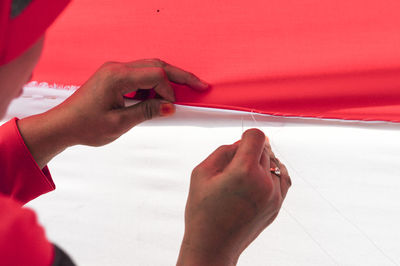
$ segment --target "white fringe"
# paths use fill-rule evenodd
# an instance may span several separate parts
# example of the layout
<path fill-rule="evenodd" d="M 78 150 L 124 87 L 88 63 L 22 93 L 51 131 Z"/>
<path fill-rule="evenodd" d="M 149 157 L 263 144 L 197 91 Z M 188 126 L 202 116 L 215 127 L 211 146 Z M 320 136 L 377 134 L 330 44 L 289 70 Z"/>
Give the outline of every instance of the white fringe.
<path fill-rule="evenodd" d="M 42 82 L 32 81 L 28 83 L 24 86 L 27 87 L 44 88 L 49 89 L 68 90 L 76 90 L 81 86 L 71 85 L 67 85 L 57 84 L 55 83 L 51 84 L 46 82 Z"/>

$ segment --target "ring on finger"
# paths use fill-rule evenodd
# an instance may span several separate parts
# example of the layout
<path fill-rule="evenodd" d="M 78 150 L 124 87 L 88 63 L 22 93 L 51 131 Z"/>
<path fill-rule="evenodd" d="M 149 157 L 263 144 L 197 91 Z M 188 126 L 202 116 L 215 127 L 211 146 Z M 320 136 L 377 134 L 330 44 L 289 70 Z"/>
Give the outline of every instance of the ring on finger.
<path fill-rule="evenodd" d="M 270 172 L 274 174 L 278 177 L 280 178 L 281 176 L 281 171 L 279 167 L 271 167 L 270 170 Z"/>
<path fill-rule="evenodd" d="M 275 156 L 270 158 L 271 159 L 271 163 L 270 172 L 274 174 L 278 177 L 280 178 L 281 176 L 281 171 L 279 165 L 280 167 L 280 162 Z M 275 165 L 274 167 L 272 164 L 273 162 Z"/>

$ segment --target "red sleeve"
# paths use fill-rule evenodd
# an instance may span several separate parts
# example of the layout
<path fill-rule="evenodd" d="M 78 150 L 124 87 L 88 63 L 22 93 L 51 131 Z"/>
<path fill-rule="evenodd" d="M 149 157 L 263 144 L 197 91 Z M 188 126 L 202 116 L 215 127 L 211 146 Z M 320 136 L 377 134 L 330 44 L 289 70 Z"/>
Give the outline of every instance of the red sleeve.
<path fill-rule="evenodd" d="M 26 146 L 19 131 L 16 123 L 18 119 L 14 118 L 0 127 L 0 193 L 10 197 L 23 203 L 24 204 L 42 194 L 46 193 L 55 189 L 55 186 L 53 182 L 47 166 L 42 169 L 40 169 Z"/>
<path fill-rule="evenodd" d="M 1 265 L 8 266 L 18 265 L 43 266 L 49 266 L 52 264 L 54 253 L 52 244 L 46 238 L 44 230 L 38 223 L 35 213 L 31 210 L 27 208 L 21 208 L 21 204 L 7 197 L 0 195 L 0 251 Z"/>

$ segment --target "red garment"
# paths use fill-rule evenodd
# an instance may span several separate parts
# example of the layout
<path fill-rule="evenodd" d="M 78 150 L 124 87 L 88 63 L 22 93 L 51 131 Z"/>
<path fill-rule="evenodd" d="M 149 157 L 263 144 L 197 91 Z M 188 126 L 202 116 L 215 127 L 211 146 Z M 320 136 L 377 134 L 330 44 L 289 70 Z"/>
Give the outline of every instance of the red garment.
<path fill-rule="evenodd" d="M 53 245 L 47 241 L 43 228 L 38 223 L 34 212 L 21 206 L 42 194 L 55 189 L 52 179 L 47 167 L 41 170 L 33 159 L 20 134 L 16 123 L 17 119 L 13 119 L 0 128 L 0 265 L 51 265 L 53 258 Z M 40 38 L 49 26 L 71 0 L 35 0 L 30 3 L 16 17 L 11 17 L 11 6 L 12 0 L 0 0 L 0 65 L 6 64 L 19 56 Z"/>
<path fill-rule="evenodd" d="M 41 170 L 36 163 L 24 142 L 17 126 L 17 119 L 15 118 L 0 127 L 0 259 L 0 265 L 51 265 L 53 258 L 53 245 L 47 240 L 43 228 L 38 224 L 35 213 L 31 210 L 27 208 L 22 208 L 22 205 L 42 194 L 56 189 L 47 166 Z"/>

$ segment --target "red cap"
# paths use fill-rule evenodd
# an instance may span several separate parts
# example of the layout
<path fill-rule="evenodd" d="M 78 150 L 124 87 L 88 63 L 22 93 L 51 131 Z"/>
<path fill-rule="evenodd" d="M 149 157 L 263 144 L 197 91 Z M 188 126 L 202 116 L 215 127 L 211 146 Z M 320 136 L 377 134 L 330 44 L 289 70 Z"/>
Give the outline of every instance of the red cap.
<path fill-rule="evenodd" d="M 13 18 L 10 16 L 12 0 L 0 0 L 0 65 L 6 64 L 16 58 L 24 52 L 38 40 L 71 0 L 33 0 L 24 8 L 22 12 Z"/>

